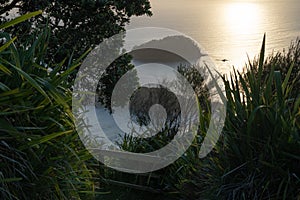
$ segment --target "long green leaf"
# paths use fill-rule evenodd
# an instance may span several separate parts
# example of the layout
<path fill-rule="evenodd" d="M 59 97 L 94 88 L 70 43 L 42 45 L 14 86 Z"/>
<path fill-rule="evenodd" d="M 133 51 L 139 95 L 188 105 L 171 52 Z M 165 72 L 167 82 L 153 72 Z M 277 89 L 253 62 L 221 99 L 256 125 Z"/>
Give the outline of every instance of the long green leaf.
<path fill-rule="evenodd" d="M 36 88 L 41 94 L 51 102 L 51 100 L 47 94 L 34 79 L 28 74 L 21 69 L 12 64 L 7 62 L 7 64 L 8 64 L 12 67 L 22 76 L 30 83 L 32 87 Z"/>
<path fill-rule="evenodd" d="M 69 130 L 67 131 L 55 133 L 50 134 L 42 137 L 41 138 L 36 140 L 29 143 L 30 146 L 38 145 L 49 141 L 63 135 L 67 135 L 68 134 L 73 133 L 73 130 Z"/>
<path fill-rule="evenodd" d="M 290 67 L 283 82 L 282 87 L 283 93 L 286 89 L 288 84 L 292 71 L 294 67 L 294 62 L 293 62 Z"/>
<path fill-rule="evenodd" d="M 8 75 L 11 75 L 12 73 L 10 70 L 0 63 L 0 71 L 1 71 Z"/>
<path fill-rule="evenodd" d="M 281 73 L 279 71 L 275 71 L 274 74 L 275 82 L 277 93 L 278 102 L 281 108 L 282 108 L 283 104 L 283 95 L 282 88 Z"/>
<path fill-rule="evenodd" d="M 259 81 L 262 75 L 262 73 L 264 62 L 265 52 L 266 38 L 266 34 L 264 34 L 262 45 L 259 59 L 259 70 L 258 68 L 259 76 Z"/>
<path fill-rule="evenodd" d="M 10 40 L 0 47 L 0 52 L 1 52 L 11 45 L 16 39 L 18 37 L 14 37 L 14 38 Z"/>
<path fill-rule="evenodd" d="M 6 178 L 4 179 L 0 179 L 0 183 L 4 183 L 17 182 L 23 180 L 23 178 Z"/>
<path fill-rule="evenodd" d="M 22 22 L 27 20 L 31 18 L 40 14 L 42 14 L 42 13 L 41 9 L 40 11 L 37 11 L 26 14 L 16 18 L 15 19 L 5 23 L 1 25 L 0 26 L 0 30 L 3 29 L 10 27 Z"/>

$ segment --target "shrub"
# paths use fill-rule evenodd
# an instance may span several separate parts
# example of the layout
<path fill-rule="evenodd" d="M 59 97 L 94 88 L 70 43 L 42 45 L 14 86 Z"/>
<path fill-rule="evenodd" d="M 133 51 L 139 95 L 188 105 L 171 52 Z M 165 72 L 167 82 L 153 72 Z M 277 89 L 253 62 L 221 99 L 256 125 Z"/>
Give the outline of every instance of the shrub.
<path fill-rule="evenodd" d="M 0 163 L 0 199 L 78 199 L 82 198 L 86 199 L 92 196 L 94 189 L 94 184 L 91 180 L 92 174 L 86 163 L 91 157 L 84 148 L 79 139 L 75 130 L 71 108 L 71 91 L 67 79 L 79 63 L 78 61 L 72 63 L 65 60 L 60 63 L 46 63 L 45 58 L 49 41 L 49 29 L 42 33 L 28 38 L 27 42 L 17 45 L 13 42 L 16 38 L 11 39 L 9 33 L 1 32 L 1 37 L 5 37 L 7 42 L 0 47 Z M 0 25 L 1 29 L 5 28 L 26 19 L 33 14 L 28 14 L 5 24 Z M 64 65 L 68 70 L 59 73 Z"/>
<path fill-rule="evenodd" d="M 203 111 L 201 117 L 200 123 L 202 123 L 196 138 L 189 149 L 176 161 L 167 167 L 151 173 L 140 175 L 130 175 L 118 172 L 109 175 L 112 178 L 127 177 L 121 180 L 128 183 L 140 184 L 158 189 L 162 191 L 173 198 L 178 197 L 180 188 L 182 188 L 188 180 L 187 179 L 194 171 L 199 162 L 198 156 L 200 148 L 200 144 L 203 140 L 203 136 L 210 118 L 210 105 L 208 89 L 204 86 L 204 80 L 201 75 L 195 67 L 179 66 L 178 71 L 190 83 L 197 95 L 199 104 Z M 118 144 L 122 149 L 130 152 L 141 153 L 145 153 L 152 152 L 161 148 L 168 144 L 174 137 L 178 130 L 178 120 L 176 115 L 166 119 L 165 128 L 154 136 L 147 138 L 137 138 L 133 137 L 129 134 L 125 135 L 122 142 Z M 136 94 L 137 99 L 133 98 L 132 112 L 136 115 L 137 122 L 146 125 L 150 119 L 147 113 L 150 106 L 148 105 L 152 100 L 155 101 L 161 99 L 160 104 L 163 104 L 168 114 L 168 108 L 170 108 L 172 114 L 180 114 L 171 109 L 176 109 L 178 102 L 173 102 L 174 98 L 174 94 L 163 88 L 143 88 L 142 86 L 140 94 Z M 144 103 L 137 100 L 151 92 L 151 98 L 146 97 Z M 139 110 L 142 113 L 138 113 Z"/>
<path fill-rule="evenodd" d="M 293 67 L 290 76 L 290 81 L 294 81 L 293 86 L 291 93 L 292 97 L 297 97 L 298 94 L 299 96 L 300 86 L 300 38 L 298 38 L 293 41 L 292 41 L 290 46 L 288 50 L 283 50 L 282 52 L 278 52 L 273 55 L 268 56 L 265 60 L 263 70 L 263 77 L 262 79 L 263 81 L 270 72 L 273 66 L 275 71 L 280 71 L 282 80 L 288 75 L 288 71 L 293 64 Z M 254 60 L 253 66 L 254 65 L 258 65 L 259 60 Z M 257 70 L 254 69 L 256 74 L 257 74 Z"/>
<path fill-rule="evenodd" d="M 192 194 L 193 198 L 216 199 L 300 199 L 300 156 L 300 112 L 299 108 L 300 102 L 298 82 L 299 80 L 299 71 L 294 69 L 299 67 L 299 42 L 293 44 L 287 55 L 279 53 L 273 57 L 269 57 L 264 63 L 265 41 L 265 37 L 259 59 L 251 63 L 247 66 L 244 74 L 234 71 L 230 78 L 222 77 L 226 87 L 227 107 L 227 115 L 222 139 L 217 145 L 214 151 L 206 158 L 202 160 L 196 173 L 191 176 L 189 187 L 194 191 Z M 184 191 L 182 191 L 183 194 L 190 195 Z"/>

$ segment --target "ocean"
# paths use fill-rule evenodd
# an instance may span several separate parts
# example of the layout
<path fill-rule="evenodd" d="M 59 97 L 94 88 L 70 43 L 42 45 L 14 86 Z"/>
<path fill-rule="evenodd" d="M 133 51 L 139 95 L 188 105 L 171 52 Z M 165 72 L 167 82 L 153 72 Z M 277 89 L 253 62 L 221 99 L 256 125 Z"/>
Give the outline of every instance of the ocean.
<path fill-rule="evenodd" d="M 271 54 L 274 52 L 281 51 L 288 48 L 292 40 L 295 40 L 300 34 L 300 0 L 205 0 L 151 0 L 153 16 L 149 17 L 145 16 L 139 17 L 133 17 L 130 23 L 126 28 L 127 30 L 136 28 L 147 27 L 161 27 L 173 29 L 183 33 L 191 37 L 201 45 L 215 62 L 218 69 L 222 72 L 229 72 L 234 68 L 241 69 L 248 60 L 247 56 L 252 59 L 259 54 L 264 33 L 266 33 L 267 38 L 266 43 L 267 54 Z M 223 59 L 229 60 L 223 63 Z"/>

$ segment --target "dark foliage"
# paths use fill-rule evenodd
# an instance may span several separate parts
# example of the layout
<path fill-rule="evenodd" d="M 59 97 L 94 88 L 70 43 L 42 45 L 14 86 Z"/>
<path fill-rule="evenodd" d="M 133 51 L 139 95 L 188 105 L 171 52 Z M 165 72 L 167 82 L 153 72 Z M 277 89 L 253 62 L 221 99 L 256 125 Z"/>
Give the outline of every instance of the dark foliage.
<path fill-rule="evenodd" d="M 129 21 L 130 17 L 134 15 L 151 15 L 149 0 L 124 0 L 126 1 L 116 0 L 112 1 L 106 0 L 66 0 L 62 1 L 56 0 L 15 0 L 9 3 L 9 0 L 2 0 L 0 7 L 0 14 L 9 13 L 14 7 L 20 15 L 34 11 L 43 10 L 44 14 L 37 17 L 25 23 L 20 24 L 11 29 L 10 32 L 19 36 L 19 42 L 23 42 L 35 30 L 48 26 L 52 32 L 47 55 L 48 59 L 52 59 L 56 62 L 60 62 L 65 58 L 71 56 L 77 58 L 83 54 L 88 49 L 102 42 L 102 40 L 120 32 Z M 7 19 L 3 18 L 0 20 L 4 21 Z"/>

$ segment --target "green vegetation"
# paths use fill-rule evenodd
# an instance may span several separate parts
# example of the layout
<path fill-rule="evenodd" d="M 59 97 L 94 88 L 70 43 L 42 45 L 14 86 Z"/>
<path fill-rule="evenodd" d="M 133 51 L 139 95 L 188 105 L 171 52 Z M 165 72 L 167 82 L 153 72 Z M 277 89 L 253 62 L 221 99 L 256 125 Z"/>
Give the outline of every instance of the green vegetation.
<path fill-rule="evenodd" d="M 178 161 L 163 169 L 149 174 L 147 178 L 148 182 L 144 181 L 144 185 L 162 189 L 168 198 L 175 199 L 273 199 L 300 199 L 300 172 L 299 168 L 300 160 L 300 100 L 299 89 L 300 39 L 295 40 L 287 53 L 278 53 L 265 58 L 265 37 L 259 58 L 248 64 L 242 72 L 234 71 L 230 77 L 222 76 L 225 85 L 227 104 L 227 115 L 222 137 L 214 150 L 207 158 L 200 160 L 197 155 L 209 120 L 210 113 L 205 111 L 201 117 L 201 131 L 191 147 Z M 121 147 L 134 152 L 148 152 L 165 145 L 168 140 L 168 132 L 163 132 L 152 138 L 146 140 L 127 137 Z M 194 90 L 201 85 L 201 80 L 195 74 L 191 75 L 185 68 L 178 69 L 193 85 Z M 123 181 L 140 184 L 143 179 L 139 176 L 127 176 Z M 155 180 L 156 176 L 160 176 L 160 183 L 148 181 Z M 203 95 L 206 91 L 200 89 Z M 121 177 L 118 173 L 114 177 Z M 198 81 L 199 85 L 193 83 Z M 200 106 L 205 108 L 205 104 Z"/>
<path fill-rule="evenodd" d="M 300 73 L 300 38 L 293 42 L 288 52 L 278 53 L 265 59 L 265 37 L 259 58 L 248 64 L 243 72 L 234 71 L 230 77 L 222 76 L 226 88 L 227 114 L 222 137 L 213 152 L 203 159 L 197 157 L 210 117 L 210 111 L 208 107 L 207 91 L 203 84 L 203 79 L 197 74 L 195 69 L 181 67 L 177 70 L 189 81 L 197 93 L 202 110 L 200 120 L 200 130 L 196 139 L 184 155 L 170 166 L 149 174 L 135 175 L 118 172 L 107 168 L 103 170 L 82 145 L 76 132 L 71 111 L 71 93 L 72 77 L 84 56 L 89 45 L 83 45 L 81 50 L 75 53 L 84 55 L 78 58 L 70 56 L 69 51 L 77 50 L 67 48 L 68 53 L 58 62 L 54 59 L 49 59 L 52 49 L 53 29 L 47 28 L 34 32 L 30 35 L 17 40 L 10 31 L 13 26 L 32 17 L 38 16 L 41 11 L 24 15 L 12 21 L 0 25 L 0 38 L 5 38 L 6 42 L 0 46 L 0 199 L 127 199 L 151 199 L 155 198 L 180 199 L 300 199 Z M 142 140 L 126 136 L 121 146 L 128 151 L 137 152 L 148 152 L 159 148 L 169 141 L 175 130 L 166 128 L 163 132 L 150 139 Z M 106 84 L 114 77 L 120 77 L 133 66 L 127 65 L 130 57 L 125 56 L 109 69 L 114 75 L 107 74 L 101 81 Z M 113 185 L 102 179 L 103 177 L 128 182 L 121 187 Z M 151 188 L 161 193 L 155 194 L 150 190 L 138 192 L 129 184 L 140 184 L 144 188 Z M 127 16 L 145 14 L 146 10 L 140 11 L 138 6 L 128 10 Z M 105 97 L 111 93 L 112 88 L 103 92 Z M 146 1 L 138 1 L 142 7 Z M 120 65 L 122 70 L 114 72 Z M 103 31 L 109 28 L 100 27 Z M 102 98 L 104 103 L 109 100 Z M 122 4 L 118 9 L 123 10 Z"/>
<path fill-rule="evenodd" d="M 227 116 L 223 133 L 222 139 L 218 144 L 213 153 L 201 161 L 196 171 L 190 178 L 192 190 L 192 198 L 219 199 L 300 199 L 300 156 L 300 109 L 299 78 L 299 65 L 300 57 L 298 52 L 300 51 L 300 40 L 298 39 L 291 47 L 288 54 L 283 54 L 279 53 L 272 57 L 270 57 L 264 63 L 265 41 L 264 40 L 259 60 L 249 63 L 243 74 L 234 70 L 230 78 L 222 77 L 226 87 L 227 107 Z M 186 194 L 183 189 L 182 194 Z"/>
<path fill-rule="evenodd" d="M 111 1 L 107 0 L 66 0 L 62 1 L 58 0 L 0 0 L 0 15 L 7 14 L 14 9 L 17 13 L 21 15 L 39 10 L 43 10 L 43 14 L 10 28 L 9 32 L 19 36 L 18 42 L 22 43 L 34 32 L 40 32 L 46 27 L 50 28 L 52 34 L 50 35 L 51 41 L 48 45 L 48 54 L 44 56 L 50 61 L 60 62 L 67 57 L 73 56 L 76 60 L 90 48 L 101 43 L 103 39 L 119 33 L 130 20 L 131 16 L 151 15 L 149 0 L 122 1 L 118 0 Z M 6 21 L 6 18 L 0 16 L 0 21 Z"/>
<path fill-rule="evenodd" d="M 19 13 L 24 15 L 8 22 L 6 18 L 1 15 L 0 36 L 0 170 L 0 199 L 92 199 L 98 194 L 104 194 L 96 191 L 99 185 L 95 177 L 99 177 L 98 168 L 94 167 L 97 163 L 83 146 L 76 132 L 71 107 L 72 92 L 71 88 L 74 75 L 82 59 L 90 48 L 99 43 L 105 38 L 115 34 L 124 29 L 125 24 L 129 22 L 129 18 L 133 15 L 151 14 L 149 1 L 136 1 L 130 4 L 124 1 L 93 1 L 17 1 L 1 0 L 0 15 L 17 8 Z M 43 9 L 43 16 L 41 11 L 25 14 L 29 11 L 33 11 Z M 124 57 L 126 64 L 130 61 L 129 57 Z M 11 38 L 13 34 L 18 37 Z M 61 21 L 65 25 L 61 26 Z"/>
<path fill-rule="evenodd" d="M 6 37 L 7 41 L 0 49 L 0 133 L 0 199 L 62 199 L 81 198 L 86 199 L 91 196 L 95 186 L 92 180 L 93 175 L 87 165 L 91 157 L 85 150 L 76 133 L 70 106 L 72 96 L 69 84 L 67 80 L 68 76 L 79 63 L 75 62 L 67 64 L 67 61 L 49 65 L 44 61 L 49 40 L 49 31 L 45 31 L 38 35 L 33 35 L 22 47 L 14 43 L 15 38 L 11 39 L 8 34 L 2 33 L 0 37 Z M 12 22 L 1 25 L 2 29 L 40 13 L 36 12 L 19 18 Z M 70 70 L 57 75 L 57 73 L 65 63 Z"/>

